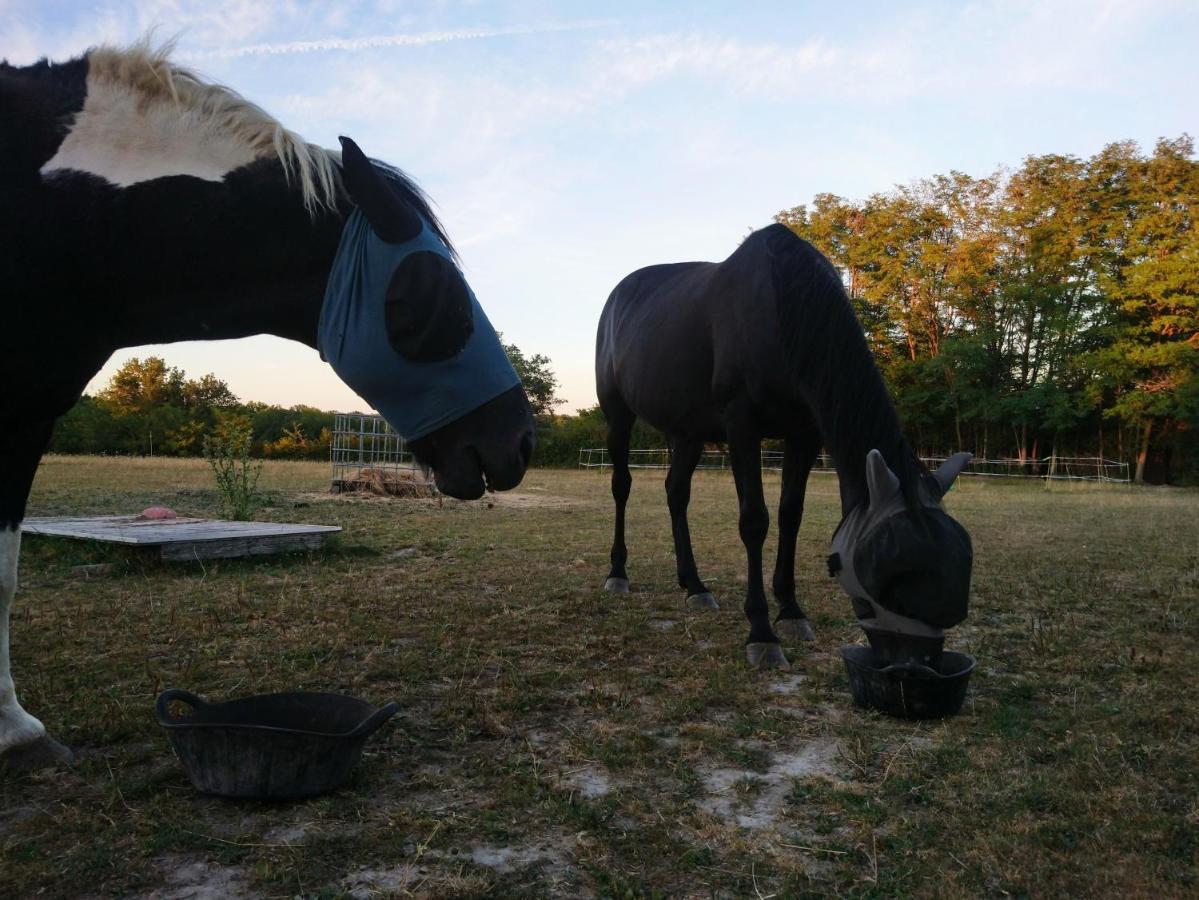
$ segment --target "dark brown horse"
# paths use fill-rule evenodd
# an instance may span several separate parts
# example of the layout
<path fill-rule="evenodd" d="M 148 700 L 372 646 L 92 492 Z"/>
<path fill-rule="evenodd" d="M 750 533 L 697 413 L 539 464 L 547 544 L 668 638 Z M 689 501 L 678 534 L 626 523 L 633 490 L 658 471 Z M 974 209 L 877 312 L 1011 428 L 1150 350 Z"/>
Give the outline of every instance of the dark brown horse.
<path fill-rule="evenodd" d="M 305 143 L 257 107 L 225 88 L 207 83 L 142 45 L 129 50 L 97 49 L 64 64 L 0 65 L 0 527 L 0 764 L 31 766 L 69 756 L 18 703 L 10 672 L 8 621 L 16 584 L 21 522 L 33 477 L 54 425 L 113 352 L 132 345 L 274 334 L 318 347 L 355 390 L 396 423 L 445 493 L 464 498 L 518 484 L 532 451 L 532 419 L 527 398 L 458 268 L 447 238 L 418 188 L 399 171 L 371 161 L 347 138 L 340 154 Z"/>
<path fill-rule="evenodd" d="M 646 267 L 627 276 L 611 293 L 599 321 L 596 362 L 597 392 L 607 422 L 616 518 L 607 590 L 628 592 L 625 508 L 630 489 L 629 434 L 637 417 L 666 433 L 672 453 L 666 488 L 675 545 L 678 581 L 692 607 L 716 607 L 716 602 L 699 576 L 692 550 L 687 518 L 691 478 L 706 442 L 727 443 L 740 505 L 739 529 L 748 557 L 747 658 L 754 666 L 787 667 L 779 637 L 810 640 L 815 636 L 795 593 L 794 557 L 808 475 L 822 445 L 831 451 L 839 476 L 843 516 L 830 566 L 849 592 L 859 617 L 899 633 L 928 634 L 963 620 L 966 613 L 972 553 L 966 532 L 940 509 L 939 499 L 970 456 L 960 453 L 930 476 L 903 438 L 895 412 L 835 269 L 817 250 L 780 224 L 752 233 L 724 263 L 694 262 Z M 762 550 L 770 522 L 761 482 L 760 447 L 764 437 L 784 440 L 778 553 L 772 582 L 780 613 L 772 626 L 762 577 Z"/>

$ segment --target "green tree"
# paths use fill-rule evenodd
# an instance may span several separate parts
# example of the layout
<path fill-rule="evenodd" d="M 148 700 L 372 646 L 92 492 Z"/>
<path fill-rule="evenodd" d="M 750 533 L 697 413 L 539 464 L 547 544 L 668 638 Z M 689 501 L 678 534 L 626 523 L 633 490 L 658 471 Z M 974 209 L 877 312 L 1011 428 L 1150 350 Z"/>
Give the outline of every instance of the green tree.
<path fill-rule="evenodd" d="M 1125 202 L 1108 235 L 1113 265 L 1108 269 L 1107 294 L 1119 311 L 1114 341 L 1099 355 L 1116 390 L 1108 413 L 1134 424 L 1139 432 L 1135 481 L 1143 481 L 1145 463 L 1155 434 L 1177 428 L 1181 422 L 1195 426 L 1192 398 L 1199 373 L 1199 170 L 1192 137 L 1186 135 L 1174 140 L 1160 139 L 1152 157 L 1131 168 L 1122 197 Z"/>
<path fill-rule="evenodd" d="M 98 395 L 98 400 L 107 405 L 118 415 L 143 412 L 159 406 L 183 406 L 185 379 L 184 373 L 179 368 L 169 367 L 160 357 L 149 357 L 144 361 L 134 356 L 124 363 L 113 375 L 108 384 Z"/>
<path fill-rule="evenodd" d="M 114 431 L 109 444 L 102 445 L 102 449 L 124 453 L 194 455 L 200 453 L 202 436 L 214 426 L 218 411 L 235 409 L 239 401 L 224 381 L 211 374 L 190 381 L 182 370 L 169 366 L 160 357 L 149 357 L 144 360 L 134 357 L 124 363 L 96 398 L 99 407 L 107 411 L 113 421 Z"/>
<path fill-rule="evenodd" d="M 555 396 L 560 385 L 550 366 L 551 360 L 546 356 L 539 354 L 527 356 L 514 344 L 503 344 L 506 353 L 522 383 L 531 405 L 535 416 L 545 416 L 553 414 L 555 408 L 565 402 Z M 502 344 L 502 333 L 500 337 Z"/>
<path fill-rule="evenodd" d="M 189 380 L 184 382 L 181 393 L 182 404 L 190 409 L 210 410 L 215 409 L 229 409 L 238 405 L 239 401 L 230 389 L 227 383 L 210 373 L 197 380 Z"/>

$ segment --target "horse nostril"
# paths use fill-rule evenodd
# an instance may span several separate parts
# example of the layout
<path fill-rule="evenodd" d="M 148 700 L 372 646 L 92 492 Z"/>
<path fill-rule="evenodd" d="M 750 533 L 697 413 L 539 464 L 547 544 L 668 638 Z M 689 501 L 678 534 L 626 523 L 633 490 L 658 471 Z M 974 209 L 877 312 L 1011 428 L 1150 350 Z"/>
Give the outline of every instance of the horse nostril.
<path fill-rule="evenodd" d="M 523 467 L 527 468 L 533 452 L 534 446 L 534 436 L 532 430 L 526 432 L 522 438 L 520 448 L 520 456 Z"/>

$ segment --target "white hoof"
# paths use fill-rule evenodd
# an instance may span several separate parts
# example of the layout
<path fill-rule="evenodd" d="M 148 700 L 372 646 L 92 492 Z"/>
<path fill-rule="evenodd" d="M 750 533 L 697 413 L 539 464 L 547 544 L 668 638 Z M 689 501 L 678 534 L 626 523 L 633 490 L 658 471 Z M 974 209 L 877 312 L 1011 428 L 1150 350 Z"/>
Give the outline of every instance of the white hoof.
<path fill-rule="evenodd" d="M 686 599 L 686 605 L 690 608 L 696 610 L 718 610 L 720 607 L 714 596 L 709 592 L 702 593 L 689 595 Z"/>
<path fill-rule="evenodd" d="M 791 666 L 778 643 L 746 643 L 746 651 L 747 659 L 751 667 L 762 669 L 772 669 L 789 670 Z"/>
<path fill-rule="evenodd" d="M 621 594 L 630 594 L 630 587 L 628 579 L 624 578 L 608 577 L 604 583 L 603 590 L 614 593 Z"/>
<path fill-rule="evenodd" d="M 0 754 L 0 771 L 19 773 L 26 773 L 46 768 L 69 765 L 75 761 L 75 754 L 69 747 L 43 734 L 32 741 L 14 746 Z"/>
<path fill-rule="evenodd" d="M 777 619 L 773 624 L 774 631 L 782 638 L 797 641 L 812 641 L 816 640 L 813 628 L 807 618 L 798 619 Z"/>

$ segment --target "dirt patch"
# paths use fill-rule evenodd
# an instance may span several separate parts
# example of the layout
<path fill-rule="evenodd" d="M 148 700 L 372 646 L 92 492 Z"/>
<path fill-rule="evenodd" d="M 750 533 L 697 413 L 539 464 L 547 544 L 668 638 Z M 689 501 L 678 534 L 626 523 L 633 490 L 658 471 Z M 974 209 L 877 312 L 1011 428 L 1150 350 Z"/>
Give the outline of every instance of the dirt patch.
<path fill-rule="evenodd" d="M 563 737 L 560 732 L 547 729 L 536 728 L 532 728 L 525 731 L 522 735 L 528 744 L 537 749 L 547 748 L 556 746 L 563 741 Z"/>
<path fill-rule="evenodd" d="M 291 846 L 304 843 L 313 829 L 312 823 L 298 823 L 294 824 L 275 827 L 266 831 L 263 836 L 264 842 L 282 846 Z"/>
<path fill-rule="evenodd" d="M 764 773 L 732 768 L 701 769 L 699 773 L 709 794 L 698 803 L 701 808 L 726 821 L 748 829 L 764 829 L 774 826 L 783 807 L 794 778 L 829 777 L 836 774 L 841 744 L 834 738 L 824 738 L 806 744 L 794 751 L 774 753 L 769 769 Z"/>
<path fill-rule="evenodd" d="M 493 505 L 500 508 L 526 509 L 533 508 L 567 508 L 582 505 L 578 500 L 542 492 L 532 493 L 521 491 L 509 491 L 488 494 L 478 500 L 470 501 L 453 501 L 462 505 Z"/>
<path fill-rule="evenodd" d="M 160 869 L 166 882 L 163 886 L 140 896 L 140 900 L 223 900 L 254 896 L 247 885 L 244 871 L 238 866 L 220 867 L 201 861 L 187 861 L 169 858 L 162 860 Z"/>
<path fill-rule="evenodd" d="M 799 691 L 803 683 L 807 680 L 808 676 L 801 674 L 791 674 L 780 676 L 765 685 L 768 692 L 780 694 L 793 694 Z"/>
<path fill-rule="evenodd" d="M 361 868 L 347 874 L 340 883 L 345 894 L 353 898 L 369 898 L 413 894 L 425 896 L 482 896 L 494 887 L 487 876 L 468 871 L 470 864 L 486 868 L 496 876 L 503 876 L 529 869 L 538 869 L 537 882 L 540 889 L 559 887 L 568 881 L 572 873 L 571 863 L 564 849 L 565 838 L 549 837 L 541 841 L 521 844 L 480 844 L 463 853 L 446 854 L 435 851 L 426 851 L 409 863 L 388 867 Z M 452 863 L 452 873 L 447 873 L 446 863 Z"/>
<path fill-rule="evenodd" d="M 379 869 L 365 868 L 357 870 L 347 875 L 342 881 L 342 885 L 348 895 L 356 900 L 381 896 L 392 896 L 404 892 L 428 878 L 427 869 L 414 863 Z"/>
<path fill-rule="evenodd" d="M 767 704 L 762 707 L 764 711 L 800 720 L 814 720 L 826 723 L 840 723 L 851 713 L 833 703 L 815 705 L 787 706 L 779 704 Z"/>
<path fill-rule="evenodd" d="M 551 848 L 543 846 L 512 847 L 507 846 L 476 846 L 467 857 L 473 862 L 493 869 L 500 874 L 537 863 L 554 861 L 559 858 L 556 851 Z"/>
<path fill-rule="evenodd" d="M 535 493 L 516 491 L 489 493 L 476 500 L 457 500 L 440 494 L 435 491 L 425 494 L 414 492 L 378 492 L 368 488 L 358 489 L 347 489 L 340 493 L 326 492 L 304 492 L 294 496 L 300 502 L 369 502 L 396 499 L 406 499 L 416 501 L 420 506 L 430 508 L 474 508 L 535 509 L 573 508 L 589 505 L 586 501 L 541 492 Z"/>
<path fill-rule="evenodd" d="M 561 782 L 564 787 L 572 791 L 585 800 L 597 799 L 606 795 L 612 791 L 614 786 L 611 777 L 601 769 L 595 766 L 588 765 L 582 768 L 563 773 L 561 777 Z"/>

